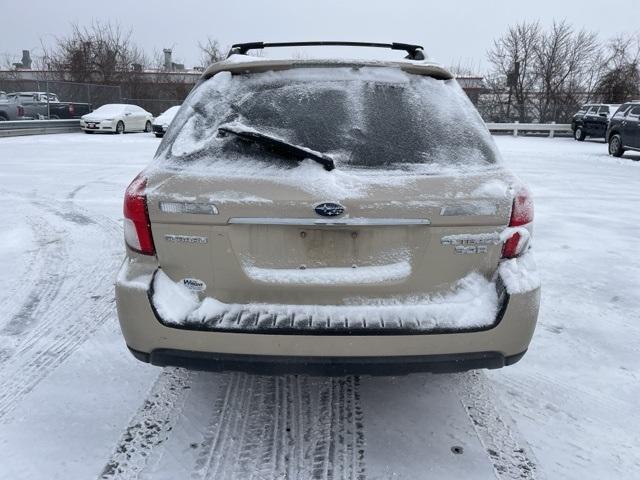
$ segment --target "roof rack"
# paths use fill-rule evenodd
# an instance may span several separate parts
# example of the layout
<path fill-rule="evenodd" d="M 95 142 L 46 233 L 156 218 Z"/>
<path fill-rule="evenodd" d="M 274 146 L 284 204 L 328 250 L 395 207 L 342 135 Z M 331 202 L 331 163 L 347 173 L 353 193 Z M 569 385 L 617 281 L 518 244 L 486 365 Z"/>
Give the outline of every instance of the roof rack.
<path fill-rule="evenodd" d="M 256 42 L 240 43 L 232 45 L 227 57 L 236 54 L 245 54 L 250 50 L 261 49 L 273 47 L 288 47 L 327 46 L 341 46 L 366 47 L 387 48 L 393 50 L 400 50 L 408 52 L 407 59 L 416 60 L 425 60 L 424 50 L 423 46 L 396 42 L 389 43 L 354 42 L 340 41 L 309 41 L 307 42 L 284 42 L 274 43 Z"/>

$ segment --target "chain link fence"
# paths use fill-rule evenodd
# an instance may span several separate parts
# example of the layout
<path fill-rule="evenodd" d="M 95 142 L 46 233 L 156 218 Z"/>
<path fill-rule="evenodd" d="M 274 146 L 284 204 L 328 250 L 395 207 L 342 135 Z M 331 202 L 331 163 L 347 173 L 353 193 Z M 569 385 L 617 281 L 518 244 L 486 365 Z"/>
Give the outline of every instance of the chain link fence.
<path fill-rule="evenodd" d="M 63 102 L 82 103 L 90 104 L 94 109 L 102 105 L 109 103 L 122 103 L 122 90 L 120 86 L 105 85 L 51 80 L 40 80 L 6 79 L 0 78 L 0 91 L 11 92 L 30 92 L 32 91 L 52 93 L 57 95 L 59 100 Z"/>
<path fill-rule="evenodd" d="M 89 104 L 93 110 L 107 103 L 128 103 L 138 105 L 156 116 L 173 106 L 180 105 L 195 83 L 179 83 L 140 82 L 133 84 L 109 85 L 51 80 L 32 80 L 5 78 L 0 77 L 0 91 L 9 92 L 46 92 L 56 94 L 60 102 L 83 103 Z"/>
<path fill-rule="evenodd" d="M 122 98 L 123 103 L 134 104 L 139 106 L 151 113 L 155 116 L 159 115 L 171 107 L 178 106 L 182 103 L 182 99 L 160 99 L 138 98 Z"/>

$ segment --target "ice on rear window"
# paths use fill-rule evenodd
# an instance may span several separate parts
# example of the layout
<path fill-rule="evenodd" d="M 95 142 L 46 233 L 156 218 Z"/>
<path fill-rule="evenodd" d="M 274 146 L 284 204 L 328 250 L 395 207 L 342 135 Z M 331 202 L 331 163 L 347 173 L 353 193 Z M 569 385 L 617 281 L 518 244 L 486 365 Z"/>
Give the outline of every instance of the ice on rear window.
<path fill-rule="evenodd" d="M 341 171 L 362 174 L 366 170 L 410 172 L 417 174 L 454 174 L 462 171 L 486 168 L 496 163 L 499 155 L 488 131 L 466 95 L 454 80 L 442 80 L 407 73 L 397 68 L 383 67 L 333 68 L 296 68 L 284 71 L 236 75 L 225 72 L 219 73 L 199 86 L 188 99 L 158 151 L 160 165 L 224 176 L 272 176 L 297 177 L 314 166 L 285 158 L 263 146 L 244 141 L 233 135 L 223 135 L 217 130 L 221 125 L 236 123 L 296 145 L 332 156 L 337 168 L 322 180 Z"/>

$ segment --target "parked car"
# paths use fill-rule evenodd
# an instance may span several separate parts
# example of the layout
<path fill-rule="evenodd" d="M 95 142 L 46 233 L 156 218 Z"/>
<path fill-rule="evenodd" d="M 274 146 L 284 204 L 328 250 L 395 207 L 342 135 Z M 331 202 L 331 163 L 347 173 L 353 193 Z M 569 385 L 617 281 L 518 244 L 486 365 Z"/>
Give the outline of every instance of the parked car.
<path fill-rule="evenodd" d="M 135 357 L 151 364 L 270 373 L 301 372 L 334 375 L 354 373 L 395 374 L 417 371 L 450 371 L 501 367 L 517 362 L 527 350 L 537 320 L 540 287 L 530 247 L 534 204 L 525 186 L 508 171 L 482 119 L 449 70 L 423 60 L 421 46 L 389 43 L 388 48 L 406 50 L 410 59 L 393 61 L 296 59 L 287 60 L 247 57 L 243 52 L 264 44 L 234 45 L 230 59 L 209 66 L 162 140 L 152 164 L 135 178 L 126 191 L 124 203 L 126 258 L 116 280 L 117 312 L 126 343 Z"/>
<path fill-rule="evenodd" d="M 582 106 L 578 112 L 573 116 L 572 123 L 572 129 L 575 139 L 579 141 L 584 141 L 586 137 L 600 138 L 604 138 L 609 120 L 620 106 L 619 104 L 587 104 Z"/>
<path fill-rule="evenodd" d="M 72 119 L 79 118 L 83 115 L 91 111 L 91 107 L 89 103 L 69 102 L 61 102 L 55 93 L 47 92 L 13 92 L 6 95 L 9 101 L 21 106 L 23 111 L 20 119 Z"/>
<path fill-rule="evenodd" d="M 622 156 L 626 150 L 640 151 L 640 100 L 623 104 L 613 116 L 609 124 L 606 137 L 609 147 L 609 154 L 618 157 Z"/>
<path fill-rule="evenodd" d="M 160 116 L 156 117 L 152 124 L 153 131 L 156 137 L 160 138 L 163 137 L 167 129 L 180 108 L 180 106 L 173 106 L 161 114 Z"/>
<path fill-rule="evenodd" d="M 119 133 L 132 132 L 139 131 L 150 132 L 153 119 L 152 114 L 138 106 L 126 104 L 107 104 L 100 107 L 89 114 L 82 116 L 80 122 L 81 129 L 87 133 L 102 132 Z"/>

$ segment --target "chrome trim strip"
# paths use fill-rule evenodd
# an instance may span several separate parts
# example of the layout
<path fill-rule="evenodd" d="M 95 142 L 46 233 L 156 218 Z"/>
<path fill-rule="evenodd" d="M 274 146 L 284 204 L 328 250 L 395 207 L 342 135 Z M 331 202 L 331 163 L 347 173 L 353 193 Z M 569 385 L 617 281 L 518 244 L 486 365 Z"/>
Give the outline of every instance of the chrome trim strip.
<path fill-rule="evenodd" d="M 432 223 L 427 219 L 406 219 L 384 218 L 351 218 L 335 219 L 299 218 L 281 218 L 259 217 L 238 217 L 228 219 L 228 224 L 261 225 L 277 225 L 300 226 L 398 226 L 429 225 Z"/>

